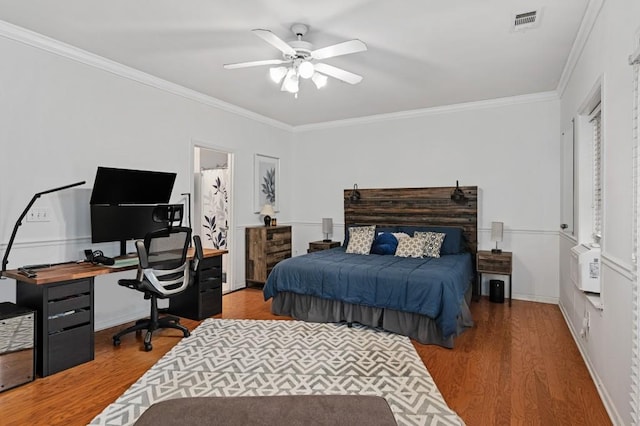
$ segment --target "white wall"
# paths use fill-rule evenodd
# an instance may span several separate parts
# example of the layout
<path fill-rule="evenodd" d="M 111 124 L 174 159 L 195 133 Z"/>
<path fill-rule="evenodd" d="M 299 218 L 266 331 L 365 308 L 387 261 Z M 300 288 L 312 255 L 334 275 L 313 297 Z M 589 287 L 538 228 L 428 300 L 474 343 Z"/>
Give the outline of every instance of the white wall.
<path fill-rule="evenodd" d="M 28 263 L 58 262 L 84 258 L 82 250 L 89 247 L 103 249 L 107 255 L 117 255 L 118 244 L 91 245 L 88 203 L 97 165 L 178 172 L 171 202 L 181 201 L 180 193 L 192 192 L 193 144 L 208 143 L 235 153 L 234 221 L 239 237 L 244 236 L 244 226 L 260 223 L 258 215 L 253 214 L 253 157 L 256 152 L 281 157 L 281 211 L 278 218 L 286 222 L 290 216 L 291 132 L 181 96 L 15 41 L 0 36 L 0 55 L 3 59 L 0 69 L 0 142 L 2 146 L 0 169 L 0 238 L 3 255 L 14 223 L 34 193 L 82 180 L 88 181 L 80 188 L 43 196 L 33 208 L 48 207 L 53 211 L 52 221 L 43 223 L 25 222 L 20 228 L 10 255 L 9 269 Z M 134 271 L 96 277 L 96 328 L 100 329 L 148 314 L 148 302 L 116 284 L 117 279 L 133 275 Z M 0 283 L 0 300 L 15 301 L 15 282 L 3 279 Z M 237 256 L 234 277 L 239 284 L 244 282 L 244 256 Z M 238 238 L 237 245 L 231 249 L 244 254 L 244 238 Z"/>
<path fill-rule="evenodd" d="M 587 301 L 584 294 L 576 290 L 568 275 L 568 252 L 575 240 L 563 236 L 560 247 L 561 271 L 560 305 L 596 382 L 615 424 L 632 424 L 631 410 L 632 320 L 632 287 L 634 275 L 631 258 L 632 210 L 632 68 L 628 63 L 628 57 L 637 47 L 637 40 L 640 35 L 640 3 L 636 0 L 609 0 L 604 3 L 569 79 L 561 99 L 561 121 L 563 128 L 576 115 L 598 81 L 602 81 L 603 138 L 604 148 L 603 164 L 604 174 L 604 211 L 602 251 L 602 301 L 605 309 L 600 311 Z M 583 337 L 579 336 L 585 314 L 590 316 L 589 332 Z"/>
<path fill-rule="evenodd" d="M 298 226 L 294 235 L 295 251 L 304 252 L 308 242 L 322 238 L 320 223 L 322 217 L 334 217 L 334 240 L 342 239 L 344 224 L 342 194 L 355 183 L 361 188 L 396 187 L 454 186 L 457 179 L 461 185 L 477 185 L 479 189 L 479 248 L 484 249 L 492 248 L 489 239 L 491 221 L 505 222 L 505 240 L 500 247 L 514 253 L 513 289 L 515 298 L 553 302 L 558 300 L 558 255 L 560 152 L 559 101 L 554 96 L 540 95 L 433 110 L 403 118 L 362 122 L 357 121 L 299 131 L 294 146 L 294 216 Z"/>

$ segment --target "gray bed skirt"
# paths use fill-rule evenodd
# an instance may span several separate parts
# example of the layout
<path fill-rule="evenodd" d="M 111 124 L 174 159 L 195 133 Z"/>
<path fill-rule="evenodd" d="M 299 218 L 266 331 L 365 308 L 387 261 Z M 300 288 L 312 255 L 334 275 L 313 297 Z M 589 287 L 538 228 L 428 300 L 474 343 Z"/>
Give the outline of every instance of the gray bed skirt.
<path fill-rule="evenodd" d="M 280 292 L 272 299 L 271 310 L 272 314 L 290 316 L 296 319 L 312 322 L 355 322 L 372 327 L 376 327 L 412 338 L 423 344 L 433 344 L 453 349 L 455 335 L 445 339 L 441 335 L 433 319 L 423 315 L 401 311 L 351 304 L 335 300 L 324 299 L 313 296 L 296 294 L 289 292 Z M 457 336 L 465 330 L 474 325 L 469 307 L 471 296 L 471 286 L 469 286 L 461 305 L 461 312 L 457 319 Z"/>

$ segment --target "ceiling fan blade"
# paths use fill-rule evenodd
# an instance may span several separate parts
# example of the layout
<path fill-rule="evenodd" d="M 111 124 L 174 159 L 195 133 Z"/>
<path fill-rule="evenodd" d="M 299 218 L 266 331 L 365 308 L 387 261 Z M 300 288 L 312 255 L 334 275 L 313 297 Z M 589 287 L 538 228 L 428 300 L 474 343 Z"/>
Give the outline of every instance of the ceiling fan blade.
<path fill-rule="evenodd" d="M 274 59 L 269 60 L 265 60 L 245 62 L 228 64 L 224 64 L 223 67 L 226 69 L 233 69 L 253 67 L 257 66 L 272 65 L 278 65 L 291 62 L 286 60 Z"/>
<path fill-rule="evenodd" d="M 368 50 L 366 44 L 360 40 L 356 39 L 348 41 L 329 46 L 315 50 L 311 52 L 311 56 L 315 59 L 319 60 L 332 57 L 355 53 Z"/>
<path fill-rule="evenodd" d="M 252 32 L 285 54 L 289 55 L 294 56 L 296 55 L 296 51 L 284 41 L 269 30 L 259 29 L 253 29 Z"/>
<path fill-rule="evenodd" d="M 318 63 L 314 65 L 316 71 L 329 76 L 348 83 L 351 84 L 357 84 L 362 81 L 363 77 L 345 70 L 323 63 Z"/>

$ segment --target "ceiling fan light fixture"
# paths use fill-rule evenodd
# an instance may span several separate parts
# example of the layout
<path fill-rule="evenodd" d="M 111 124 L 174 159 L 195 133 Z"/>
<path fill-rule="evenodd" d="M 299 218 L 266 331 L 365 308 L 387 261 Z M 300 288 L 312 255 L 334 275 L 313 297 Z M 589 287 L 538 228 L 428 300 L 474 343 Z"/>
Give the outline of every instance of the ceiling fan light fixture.
<path fill-rule="evenodd" d="M 282 89 L 290 93 L 296 94 L 299 90 L 299 83 L 298 76 L 293 69 L 290 69 L 288 73 L 283 82 Z"/>
<path fill-rule="evenodd" d="M 298 72 L 300 76 L 301 77 L 307 79 L 311 78 L 314 75 L 315 69 L 314 65 L 310 62 L 308 61 L 304 61 L 302 62 L 301 62 L 298 68 Z"/>
<path fill-rule="evenodd" d="M 285 76 L 287 74 L 288 70 L 286 67 L 282 66 L 280 67 L 271 67 L 269 73 L 270 73 L 270 77 L 274 82 L 279 84 Z"/>
<path fill-rule="evenodd" d="M 317 89 L 320 89 L 326 86 L 328 80 L 327 76 L 324 75 L 317 72 L 315 72 L 312 77 L 312 82 L 316 85 Z"/>

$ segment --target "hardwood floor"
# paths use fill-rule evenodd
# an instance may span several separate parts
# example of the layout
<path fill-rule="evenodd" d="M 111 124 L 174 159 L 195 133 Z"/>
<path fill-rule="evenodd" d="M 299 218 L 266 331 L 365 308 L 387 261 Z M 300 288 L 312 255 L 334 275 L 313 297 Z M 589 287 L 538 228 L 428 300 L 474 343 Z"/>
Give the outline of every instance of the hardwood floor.
<path fill-rule="evenodd" d="M 507 304 L 494 304 L 485 299 L 471 306 L 476 326 L 459 337 L 453 350 L 413 343 L 448 404 L 463 418 L 467 425 L 606 425 L 611 423 L 557 305 L 515 301 L 510 309 Z M 154 351 L 144 353 L 141 342 L 132 335 L 124 336 L 120 347 L 112 347 L 111 336 L 124 326 L 96 332 L 95 360 L 19 387 L 0 393 L 0 425 L 85 425 L 120 395 L 180 339 L 180 333 L 174 330 L 162 331 L 153 338 Z M 263 301 L 261 289 L 253 288 L 224 295 L 222 318 L 285 319 L 270 314 L 270 303 Z M 191 329 L 198 325 L 197 321 L 182 320 Z"/>

